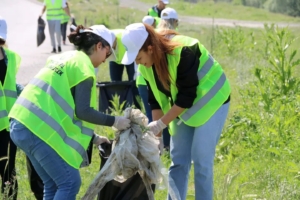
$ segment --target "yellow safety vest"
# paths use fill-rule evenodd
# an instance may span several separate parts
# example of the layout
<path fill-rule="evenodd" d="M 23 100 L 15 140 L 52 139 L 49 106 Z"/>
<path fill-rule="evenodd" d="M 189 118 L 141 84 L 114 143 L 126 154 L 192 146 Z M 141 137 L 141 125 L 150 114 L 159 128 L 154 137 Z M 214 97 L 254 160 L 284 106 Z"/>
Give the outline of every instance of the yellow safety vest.
<path fill-rule="evenodd" d="M 136 85 L 138 88 L 138 85 L 147 85 L 145 80 L 141 73 L 140 72 L 140 68 L 143 66 L 138 65 L 137 73 L 136 80 Z"/>
<path fill-rule="evenodd" d="M 55 0 L 54 4 L 52 4 L 52 0 L 45 0 L 46 8 L 46 19 L 49 20 L 62 20 L 63 16 L 62 11 L 61 13 L 62 7 L 62 0 Z"/>
<path fill-rule="evenodd" d="M 9 117 L 16 119 L 26 126 L 30 131 L 41 139 L 50 146 L 71 166 L 77 169 L 84 166 L 88 165 L 88 159 L 86 151 L 93 135 L 94 125 L 90 123 L 81 120 L 76 117 L 74 99 L 71 93 L 71 88 L 90 77 L 94 79 L 91 95 L 90 106 L 96 109 L 96 81 L 93 64 L 88 56 L 84 53 L 80 51 L 70 51 L 59 55 L 55 55 L 48 58 L 46 65 L 28 84 L 24 89 L 11 110 Z"/>
<path fill-rule="evenodd" d="M 9 130 L 9 121 L 8 114 L 11 109 L 17 98 L 16 83 L 16 75 L 21 61 L 21 57 L 19 55 L 12 51 L 7 49 L 4 49 L 8 61 L 7 64 L 7 69 L 5 77 L 4 83 L 0 84 L 0 131 L 4 130 L 5 128 L 8 132 Z"/>
<path fill-rule="evenodd" d="M 64 9 L 61 9 L 62 15 L 61 24 L 68 22 L 69 22 L 70 16 L 69 18 L 69 14 L 68 16 Z"/>
<path fill-rule="evenodd" d="M 148 14 L 149 16 L 156 17 L 160 18 L 160 16 L 158 16 L 158 14 L 153 8 L 152 6 L 150 9 L 149 7 Z"/>
<path fill-rule="evenodd" d="M 123 32 L 124 32 L 124 29 L 113 29 L 115 30 L 111 30 L 115 35 L 117 42 L 116 48 L 117 47 L 115 51 L 116 58 L 115 62 L 118 64 L 122 64 L 121 62 L 124 55 L 126 51 L 125 47 L 122 43 L 122 40 L 121 40 Z"/>
<path fill-rule="evenodd" d="M 171 40 L 180 42 L 182 46 L 178 47 L 174 50 L 174 55 L 167 54 L 168 67 L 171 78 L 175 83 L 171 84 L 170 89 L 172 98 L 175 102 L 178 91 L 176 86 L 177 72 L 177 67 L 180 61 L 180 57 L 183 46 L 190 46 L 198 43 L 200 49 L 201 55 L 199 59 L 200 63 L 198 70 L 198 74 L 199 84 L 197 88 L 197 96 L 194 101 L 192 107 L 188 109 L 178 116 L 185 124 L 193 127 L 197 127 L 206 123 L 228 98 L 230 94 L 230 86 L 222 68 L 218 62 L 213 58 L 202 44 L 196 39 L 180 35 L 176 35 Z M 164 94 L 158 90 L 153 73 L 152 68 L 147 68 L 143 66 L 140 71 L 144 78 L 148 81 L 156 99 L 161 107 L 164 114 L 166 114 L 171 108 L 171 104 L 169 98 Z M 171 134 L 174 134 L 174 121 L 169 125 Z"/>

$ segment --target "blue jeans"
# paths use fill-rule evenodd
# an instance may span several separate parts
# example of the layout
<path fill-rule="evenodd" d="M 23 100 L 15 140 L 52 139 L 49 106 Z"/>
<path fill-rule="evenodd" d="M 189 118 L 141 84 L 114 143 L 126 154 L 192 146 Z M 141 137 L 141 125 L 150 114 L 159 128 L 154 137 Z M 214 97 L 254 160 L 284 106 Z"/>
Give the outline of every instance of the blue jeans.
<path fill-rule="evenodd" d="M 148 102 L 148 90 L 146 85 L 138 85 L 138 89 L 139 93 L 144 105 L 146 113 L 147 118 L 148 116 L 149 123 L 152 122 L 152 111 Z M 171 137 L 169 133 L 168 128 L 165 128 L 163 131 L 163 139 L 164 147 L 169 147 L 170 145 L 170 137 Z"/>
<path fill-rule="evenodd" d="M 79 191 L 81 183 L 81 180 L 79 170 L 72 167 L 68 164 L 47 144 L 39 138 L 28 129 L 22 124 L 16 120 L 12 119 L 10 125 L 10 134 L 11 138 L 16 145 L 25 152 L 27 156 L 30 160 L 36 171 L 40 177 L 43 181 L 44 185 L 44 200 L 76 200 L 76 195 Z"/>
<path fill-rule="evenodd" d="M 111 81 L 122 81 L 122 77 L 124 68 L 125 65 L 128 77 L 129 82 L 130 81 L 134 79 L 135 70 L 134 67 L 134 63 L 133 63 L 129 65 L 117 64 L 116 62 L 112 61 L 110 61 L 109 64 L 110 75 Z"/>
<path fill-rule="evenodd" d="M 174 134 L 171 138 L 170 154 L 171 154 L 172 163 L 169 170 L 169 184 L 175 183 L 176 186 L 180 195 L 181 200 L 186 200 L 189 173 L 192 159 L 194 163 L 195 200 L 213 200 L 213 170 L 215 153 L 215 149 L 220 137 L 228 112 L 230 103 L 226 103 L 220 107 L 218 111 L 203 125 L 199 127 L 191 127 L 184 124 L 177 125 Z M 177 119 L 174 121 L 177 123 Z M 169 195 L 168 199 L 171 199 Z"/>

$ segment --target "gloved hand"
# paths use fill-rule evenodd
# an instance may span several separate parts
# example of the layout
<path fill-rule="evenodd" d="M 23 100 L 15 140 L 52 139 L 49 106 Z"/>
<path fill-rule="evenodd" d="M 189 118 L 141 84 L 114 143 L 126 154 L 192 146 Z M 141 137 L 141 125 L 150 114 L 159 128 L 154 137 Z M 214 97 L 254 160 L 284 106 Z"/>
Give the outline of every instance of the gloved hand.
<path fill-rule="evenodd" d="M 127 118 L 123 116 L 115 116 L 115 121 L 113 125 L 113 127 L 117 129 L 118 130 L 124 130 L 129 128 L 130 127 L 130 123 L 131 121 Z"/>
<path fill-rule="evenodd" d="M 95 144 L 97 146 L 101 145 L 103 143 L 109 143 L 110 145 L 110 141 L 108 140 L 109 139 L 103 136 L 100 136 L 96 134 L 94 134 L 93 144 Z"/>
<path fill-rule="evenodd" d="M 163 141 L 163 137 L 156 138 L 160 141 L 159 142 L 158 146 L 160 153 L 160 157 L 163 153 L 164 147 Z"/>
<path fill-rule="evenodd" d="M 162 119 L 158 119 L 160 120 L 154 121 L 148 124 L 147 128 L 149 128 L 151 132 L 155 135 L 156 135 L 162 131 L 163 129 L 167 127 L 161 120 Z"/>

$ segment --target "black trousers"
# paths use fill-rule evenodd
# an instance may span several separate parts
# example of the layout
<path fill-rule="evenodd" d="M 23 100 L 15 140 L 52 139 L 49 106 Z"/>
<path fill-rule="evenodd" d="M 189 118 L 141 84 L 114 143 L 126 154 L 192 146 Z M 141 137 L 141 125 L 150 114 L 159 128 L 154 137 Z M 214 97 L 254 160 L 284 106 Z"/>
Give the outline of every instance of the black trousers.
<path fill-rule="evenodd" d="M 5 129 L 0 131 L 0 173 L 2 181 L 1 184 L 1 191 L 2 193 L 8 189 L 8 196 L 13 199 L 15 200 L 17 199 L 18 183 L 16 177 L 15 164 L 16 152 L 17 148 L 16 146 L 10 138 L 10 133 Z"/>
<path fill-rule="evenodd" d="M 61 28 L 62 40 L 65 41 L 66 41 L 66 34 L 67 26 L 68 22 L 63 23 L 61 24 Z"/>

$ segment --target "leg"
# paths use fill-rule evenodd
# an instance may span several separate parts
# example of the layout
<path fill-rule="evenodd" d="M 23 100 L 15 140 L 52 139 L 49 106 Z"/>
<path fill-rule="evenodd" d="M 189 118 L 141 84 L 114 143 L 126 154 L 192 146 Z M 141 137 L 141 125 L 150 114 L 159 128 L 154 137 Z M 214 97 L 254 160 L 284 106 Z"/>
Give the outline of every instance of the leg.
<path fill-rule="evenodd" d="M 61 25 L 61 32 L 62 36 L 63 44 L 65 44 L 66 38 L 67 23 L 67 22 L 63 23 Z"/>
<path fill-rule="evenodd" d="M 15 164 L 16 150 L 17 148 L 10 138 L 10 136 L 9 132 L 5 129 L 1 131 L 0 132 L 0 158 L 8 157 L 7 158 L 0 161 L 0 170 L 2 182 L 1 188 L 1 192 L 8 192 L 7 194 L 10 200 L 11 199 L 17 199 L 18 184 L 16 178 Z M 5 190 L 5 187 L 9 187 L 7 188 Z"/>
<path fill-rule="evenodd" d="M 55 21 L 53 20 L 47 20 L 48 24 L 50 38 L 51 40 L 51 44 L 54 50 L 55 48 L 56 50 L 56 44 L 54 35 L 55 31 Z"/>
<path fill-rule="evenodd" d="M 187 191 L 189 173 L 191 165 L 191 151 L 192 143 L 194 132 L 194 128 L 181 123 L 181 124 L 176 126 L 176 131 L 175 129 L 174 134 L 171 138 L 170 151 L 172 162 L 169 171 L 169 186 L 174 182 L 175 185 L 179 193 L 181 200 L 185 200 Z M 177 123 L 178 119 L 175 119 L 176 124 Z M 168 199 L 171 200 L 170 194 Z"/>
<path fill-rule="evenodd" d="M 58 47 L 61 47 L 61 27 L 60 20 L 53 20 L 55 24 L 55 29 L 57 44 L 58 42 Z"/>
<path fill-rule="evenodd" d="M 213 200 L 213 169 L 215 153 L 215 149 L 219 139 L 228 113 L 229 103 L 227 103 L 220 108 L 205 124 L 199 127 L 195 128 L 195 131 L 192 146 L 192 158 L 194 162 L 194 172 L 195 188 L 196 200 Z"/>
<path fill-rule="evenodd" d="M 44 186 L 43 182 L 35 170 L 29 158 L 26 155 L 27 173 L 28 171 L 29 182 L 31 190 L 32 191 L 34 195 L 37 200 L 43 200 L 43 194 Z"/>
<path fill-rule="evenodd" d="M 64 200 L 75 199 L 80 187 L 81 181 L 80 177 L 79 170 L 74 168 L 69 165 L 48 145 L 31 132 L 24 126 L 15 120 L 12 120 L 11 125 L 11 137 L 14 142 L 19 147 L 24 151 L 30 160 L 36 171 L 43 181 L 44 185 L 44 199 L 46 200 L 50 199 L 59 200 Z"/>
<path fill-rule="evenodd" d="M 146 112 L 146 116 L 148 117 L 148 121 L 149 123 L 152 122 L 152 112 L 149 104 L 148 103 L 148 92 L 147 85 L 138 85 L 138 88 L 139 94 L 141 98 Z"/>
<path fill-rule="evenodd" d="M 130 81 L 134 79 L 135 70 L 134 65 L 134 63 L 133 63 L 129 65 L 125 65 L 128 77 L 129 82 Z"/>
<path fill-rule="evenodd" d="M 110 61 L 109 64 L 110 75 L 111 81 L 122 81 L 122 76 L 124 68 L 124 65 L 120 64 L 122 65 L 120 65 L 113 61 Z"/>

